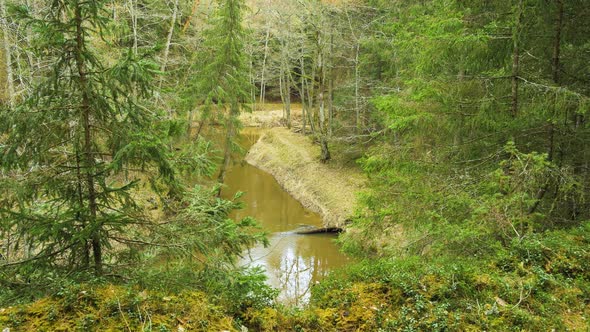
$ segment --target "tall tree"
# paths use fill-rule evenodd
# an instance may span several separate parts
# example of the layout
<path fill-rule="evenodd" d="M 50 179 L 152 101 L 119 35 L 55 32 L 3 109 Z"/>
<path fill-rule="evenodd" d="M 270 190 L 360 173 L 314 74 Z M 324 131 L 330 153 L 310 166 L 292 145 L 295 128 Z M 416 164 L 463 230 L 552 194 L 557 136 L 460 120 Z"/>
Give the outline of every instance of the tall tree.
<path fill-rule="evenodd" d="M 10 37 L 9 35 L 10 31 L 8 23 L 8 19 L 6 9 L 6 5 L 5 0 L 0 0 L 0 18 L 2 22 L 2 26 L 3 30 L 2 32 L 3 38 L 3 53 L 5 58 L 5 62 L 6 80 L 5 84 L 6 90 L 6 95 L 8 102 L 9 106 L 14 106 L 14 99 L 15 93 L 13 72 L 12 65 L 12 50 Z"/>
<path fill-rule="evenodd" d="M 13 265 L 32 263 L 39 267 L 67 265 L 71 268 L 85 269 L 92 266 L 97 275 L 102 274 L 111 239 L 126 233 L 129 225 L 142 223 L 145 219 L 137 208 L 131 192 L 138 180 L 126 181 L 117 176 L 128 171 L 128 167 L 159 171 L 145 174 L 157 182 L 158 175 L 166 183 L 173 184 L 174 172 L 167 155 L 167 144 L 162 140 L 165 127 L 156 114 L 141 106 L 134 96 L 146 97 L 149 92 L 149 81 L 158 66 L 147 60 L 136 61 L 132 53 L 111 68 L 105 67 L 90 45 L 90 39 L 99 40 L 109 20 L 105 1 L 60 0 L 52 2 L 40 19 L 31 18 L 23 7 L 19 9 L 21 17 L 33 25 L 38 33 L 37 39 L 38 51 L 52 59 L 51 75 L 38 86 L 27 102 L 3 115 L 1 130 L 6 139 L 0 150 L 0 164 L 4 172 L 0 210 L 3 230 L 23 233 L 35 247 L 31 258 L 9 263 Z"/>
<path fill-rule="evenodd" d="M 205 114 L 209 114 L 209 109 L 214 106 L 218 109 L 225 126 L 225 142 L 223 159 L 218 179 L 220 183 L 224 182 L 225 175 L 231 160 L 232 147 L 239 132 L 240 123 L 238 117 L 241 111 L 250 100 L 250 86 L 249 73 L 244 45 L 246 37 L 246 32 L 242 22 L 243 13 L 246 7 L 243 0 L 219 0 L 219 6 L 211 24 L 211 28 L 204 33 L 206 39 L 205 46 L 205 52 L 206 65 L 199 78 L 200 82 L 199 89 L 205 94 Z"/>

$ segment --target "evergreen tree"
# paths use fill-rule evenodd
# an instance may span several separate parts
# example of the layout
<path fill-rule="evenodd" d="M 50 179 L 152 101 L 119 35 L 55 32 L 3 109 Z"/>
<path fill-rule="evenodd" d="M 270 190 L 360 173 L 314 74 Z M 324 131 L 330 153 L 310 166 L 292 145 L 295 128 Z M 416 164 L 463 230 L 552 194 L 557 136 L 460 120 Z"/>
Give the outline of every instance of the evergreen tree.
<path fill-rule="evenodd" d="M 363 47 L 374 54 L 363 59 L 367 67 L 378 61 L 380 72 L 367 72 L 382 87 L 374 90 L 372 121 L 379 129 L 381 143 L 369 152 L 363 164 L 374 180 L 375 195 L 365 196 L 365 202 L 373 211 L 364 221 L 374 234 L 384 233 L 402 225 L 417 252 L 432 244 L 436 237 L 446 243 L 445 250 L 467 251 L 468 243 L 478 243 L 473 250 L 487 248 L 478 239 L 519 238 L 563 224 L 575 225 L 586 218 L 584 205 L 590 192 L 586 186 L 588 174 L 581 165 L 588 164 L 588 127 L 585 119 L 588 102 L 588 88 L 581 83 L 587 70 L 579 65 L 589 57 L 580 51 L 586 48 L 588 25 L 588 7 L 577 1 L 506 0 L 492 2 L 466 1 L 429 1 L 418 3 L 370 1 L 389 20 L 375 20 L 373 30 L 381 32 L 368 39 Z M 450 245 L 447 238 L 451 233 L 457 246 Z M 479 214 L 482 208 L 490 212 L 484 217 Z M 379 93 L 382 88 L 392 92 Z"/>
<path fill-rule="evenodd" d="M 0 207 L 1 230 L 4 236 L 15 235 L 27 242 L 28 254 L 9 257 L 9 265 L 19 266 L 26 263 L 39 267 L 66 267 L 70 269 L 86 269 L 92 266 L 97 275 L 102 275 L 113 240 L 129 231 L 129 226 L 143 223 L 147 219 L 138 208 L 131 191 L 138 181 L 126 179 L 131 168 L 143 170 L 156 188 L 158 183 L 174 184 L 175 173 L 168 155 L 164 134 L 168 128 L 155 113 L 144 108 L 134 96 L 144 97 L 148 96 L 150 79 L 158 68 L 155 64 L 144 59 L 137 60 L 131 54 L 112 67 L 106 67 L 96 54 L 90 42 L 99 43 L 109 20 L 105 11 L 106 1 L 59 0 L 52 2 L 40 20 L 29 16 L 25 7 L 18 8 L 21 18 L 29 21 L 37 33 L 37 52 L 52 60 L 52 66 L 48 76 L 25 103 L 2 114 L 1 125 L 3 141 L 0 147 L 2 201 Z"/>
<path fill-rule="evenodd" d="M 211 28 L 204 33 L 205 37 L 205 67 L 199 75 L 199 89 L 204 95 L 204 108 L 201 121 L 206 121 L 209 116 L 212 107 L 216 107 L 219 116 L 225 124 L 225 141 L 224 154 L 218 181 L 223 184 L 226 172 L 230 164 L 232 148 L 235 139 L 239 133 L 240 125 L 238 117 L 241 111 L 251 99 L 250 92 L 250 84 L 244 44 L 247 35 L 242 22 L 242 15 L 246 8 L 243 0 L 219 0 L 219 6 L 211 24 Z"/>

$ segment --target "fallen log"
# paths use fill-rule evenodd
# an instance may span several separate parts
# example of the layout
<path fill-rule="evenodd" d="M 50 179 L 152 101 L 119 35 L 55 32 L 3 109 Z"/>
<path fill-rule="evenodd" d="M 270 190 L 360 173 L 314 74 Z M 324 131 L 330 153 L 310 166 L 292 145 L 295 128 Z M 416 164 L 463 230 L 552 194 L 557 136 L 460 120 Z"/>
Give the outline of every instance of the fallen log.
<path fill-rule="evenodd" d="M 339 227 L 320 227 L 322 228 L 314 227 L 308 227 L 308 228 L 297 230 L 293 233 L 303 235 L 315 234 L 326 233 L 339 233 L 343 231 L 343 229 Z"/>

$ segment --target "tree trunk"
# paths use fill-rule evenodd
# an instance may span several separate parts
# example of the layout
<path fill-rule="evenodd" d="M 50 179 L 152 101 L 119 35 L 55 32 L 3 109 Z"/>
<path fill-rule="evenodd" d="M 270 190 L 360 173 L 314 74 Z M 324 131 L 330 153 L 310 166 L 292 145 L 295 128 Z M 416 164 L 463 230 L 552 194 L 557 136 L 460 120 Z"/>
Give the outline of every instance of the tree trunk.
<path fill-rule="evenodd" d="M 133 53 L 136 57 L 138 54 L 138 34 L 137 30 L 138 26 L 137 25 L 137 11 L 136 2 L 134 2 L 138 0 L 128 0 L 129 11 L 131 18 L 132 25 L 133 41 L 133 48 L 132 46 Z"/>
<path fill-rule="evenodd" d="M 302 107 L 302 131 L 303 135 L 306 135 L 306 130 L 307 118 L 306 114 L 307 110 L 306 97 L 306 86 L 305 81 L 306 83 L 305 72 L 305 65 L 303 55 L 303 53 L 300 58 L 300 71 L 301 75 L 300 80 L 301 88 L 300 92 Z"/>
<path fill-rule="evenodd" d="M 12 60 L 11 45 L 9 35 L 9 28 L 8 24 L 6 20 L 7 17 L 5 4 L 5 0 L 0 0 L 0 14 L 4 19 L 3 35 L 5 62 L 6 60 L 6 84 L 8 105 L 11 107 L 14 107 L 15 99 L 15 93 L 13 73 L 12 66 Z"/>
<path fill-rule="evenodd" d="M 360 100 L 360 75 L 359 71 L 360 49 L 360 41 L 358 36 L 356 35 L 348 10 L 345 10 L 345 14 L 347 18 L 349 25 L 350 31 L 353 37 L 354 43 L 355 52 L 354 63 L 354 95 L 355 127 L 355 132 L 358 136 L 361 130 Z"/>
<path fill-rule="evenodd" d="M 314 135 L 316 134 L 316 129 L 315 125 L 317 120 L 317 111 L 314 110 L 314 104 L 316 80 L 316 71 L 317 63 L 313 62 L 311 66 L 312 71 L 310 76 L 310 80 L 306 82 L 306 89 L 308 105 L 307 112 L 307 117 L 310 127 L 311 134 Z"/>
<path fill-rule="evenodd" d="M 82 210 L 84 207 L 84 192 L 82 186 L 84 182 L 82 173 L 82 169 L 81 160 L 79 152 L 78 147 L 76 147 L 76 160 L 77 186 L 78 198 L 79 210 Z M 82 253 L 82 266 L 87 269 L 90 265 L 90 249 L 88 241 L 85 240 L 81 245 Z M 82 228 L 86 226 L 84 220 L 82 220 L 82 217 L 79 212 L 77 218 L 80 220 Z"/>
<path fill-rule="evenodd" d="M 511 82 L 512 80 L 511 95 L 511 114 L 514 119 L 518 113 L 519 102 L 518 98 L 519 88 L 519 78 L 520 46 L 521 21 L 522 22 L 524 8 L 523 7 L 523 0 L 519 0 L 519 4 L 517 10 L 515 21 L 515 24 L 513 28 L 513 34 L 512 38 L 513 44 L 512 65 Z"/>
<path fill-rule="evenodd" d="M 279 74 L 279 91 L 282 105 L 283 105 L 281 118 L 282 120 L 286 120 L 286 103 L 284 89 L 284 83 L 283 85 L 284 76 L 283 65 L 282 62 L 280 67 Z"/>
<path fill-rule="evenodd" d="M 283 48 L 283 56 L 282 58 L 284 79 L 285 89 L 285 101 L 284 99 L 285 106 L 285 110 L 286 124 L 288 129 L 291 129 L 291 68 L 289 58 L 291 33 L 290 32 L 290 23 L 288 20 L 287 25 L 287 35 L 285 44 Z"/>
<path fill-rule="evenodd" d="M 230 107 L 229 113 L 227 117 L 226 130 L 226 140 L 224 150 L 224 156 L 220 171 L 218 178 L 218 183 L 223 184 L 225 179 L 226 173 L 229 168 L 231 159 L 231 150 L 234 139 L 236 135 L 236 125 L 237 118 L 239 114 L 239 105 L 234 103 Z M 219 197 L 221 193 L 221 188 L 218 192 Z"/>
<path fill-rule="evenodd" d="M 171 43 L 176 23 L 178 8 L 179 0 L 175 0 L 173 7 L 171 19 L 170 26 L 168 33 L 162 62 L 160 70 L 163 74 L 165 72 L 168 60 Z M 159 83 L 159 92 L 162 86 L 163 80 L 163 76 L 161 76 Z M 172 117 L 172 110 L 169 111 L 169 116 Z"/>
<path fill-rule="evenodd" d="M 320 161 L 324 163 L 328 162 L 331 158 L 331 155 L 329 151 L 328 142 L 326 136 L 322 134 L 320 138 L 321 152 Z"/>
<path fill-rule="evenodd" d="M 361 130 L 360 103 L 360 82 L 359 65 L 359 61 L 360 45 L 357 40 L 355 55 L 355 130 L 357 135 L 360 134 Z"/>
<path fill-rule="evenodd" d="M 290 129 L 292 125 L 291 120 L 291 89 L 290 72 L 289 74 L 290 69 L 287 65 L 287 75 L 285 81 L 285 106 L 286 116 L 287 128 Z"/>
<path fill-rule="evenodd" d="M 330 138 L 333 133 L 333 128 L 334 106 L 334 92 L 333 94 L 334 88 L 334 77 L 333 60 L 332 56 L 334 53 L 334 38 L 333 29 L 331 30 L 330 45 L 330 54 L 328 82 L 328 124 L 327 133 Z"/>
<path fill-rule="evenodd" d="M 555 85 L 559 85 L 560 80 L 559 75 L 561 44 L 561 36 L 563 24 L 563 0 L 556 0 L 557 7 L 556 18 L 556 22 L 554 32 L 554 40 L 552 60 L 552 80 Z M 547 158 L 550 162 L 554 160 L 555 140 L 555 118 L 557 114 L 557 92 L 555 92 L 553 98 L 553 115 L 548 123 L 548 137 Z M 549 188 L 549 183 L 547 183 L 537 192 L 536 199 L 529 211 L 529 213 L 534 213 L 537 209 Z"/>
<path fill-rule="evenodd" d="M 187 138 L 191 138 L 193 120 L 194 118 L 194 111 L 195 110 L 191 109 L 188 111 L 187 118 L 187 124 L 188 122 L 187 129 Z"/>
<path fill-rule="evenodd" d="M 197 10 L 200 3 L 200 0 L 195 0 L 192 7 L 190 15 L 187 18 L 183 26 L 182 33 L 185 33 L 186 31 L 189 27 L 192 20 L 192 19 L 196 13 Z"/>
<path fill-rule="evenodd" d="M 325 58 L 323 52 L 323 48 L 321 45 L 321 38 L 318 38 L 318 63 L 317 63 L 319 74 L 318 96 L 319 116 L 319 128 L 318 132 L 320 136 L 321 154 L 320 161 L 324 163 L 331 159 L 326 134 L 326 118 L 325 109 L 326 71 L 326 67 Z"/>
<path fill-rule="evenodd" d="M 266 65 L 268 54 L 268 44 L 270 36 L 270 23 L 268 23 L 265 40 L 264 54 L 261 72 L 261 84 L 260 99 L 260 103 L 263 107 L 264 106 L 265 98 L 265 92 L 266 88 L 265 83 L 266 85 L 265 79 Z"/>
<path fill-rule="evenodd" d="M 95 190 L 95 163 L 93 149 L 93 135 L 91 121 L 92 108 L 90 98 L 88 91 L 88 82 L 85 59 L 83 53 L 85 42 L 82 24 L 83 20 L 81 8 L 78 4 L 75 9 L 76 31 L 76 52 L 75 56 L 82 98 L 81 110 L 82 122 L 84 137 L 84 144 L 83 148 L 84 154 L 84 167 L 86 179 L 86 184 L 88 188 L 88 196 L 87 196 L 89 212 L 89 224 L 92 230 L 91 237 L 95 271 L 96 275 L 101 275 L 103 270 L 102 259 L 101 232 L 102 227 L 97 221 L 97 194 Z"/>

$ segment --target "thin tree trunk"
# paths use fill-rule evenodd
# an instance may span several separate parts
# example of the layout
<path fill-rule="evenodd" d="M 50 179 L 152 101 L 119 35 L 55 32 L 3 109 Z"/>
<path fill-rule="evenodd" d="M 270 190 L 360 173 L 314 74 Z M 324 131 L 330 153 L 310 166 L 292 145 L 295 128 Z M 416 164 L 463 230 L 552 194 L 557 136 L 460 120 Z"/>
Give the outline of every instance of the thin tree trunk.
<path fill-rule="evenodd" d="M 31 49 L 33 37 L 32 36 L 32 30 L 30 26 L 27 26 L 26 29 L 25 38 L 27 49 L 25 52 L 27 59 L 29 67 L 28 73 L 29 75 L 28 80 L 29 78 L 28 85 L 32 87 L 34 80 L 34 73 L 40 69 L 39 60 L 35 59 L 33 51 L 29 50 Z M 25 2 L 29 9 L 33 7 L 29 0 Z"/>
<path fill-rule="evenodd" d="M 287 73 L 285 81 L 285 101 L 286 99 L 285 108 L 286 114 L 287 128 L 291 130 L 291 88 L 290 73 L 290 68 L 287 68 L 288 73 Z"/>
<path fill-rule="evenodd" d="M 318 60 L 317 66 L 319 73 L 318 96 L 319 116 L 319 120 L 320 134 L 324 134 L 326 132 L 325 119 L 325 91 L 326 69 L 325 60 L 323 52 L 323 48 L 321 45 L 322 39 L 321 36 L 318 40 Z"/>
<path fill-rule="evenodd" d="M 284 55 L 283 59 L 284 63 L 285 83 L 285 101 L 286 99 L 285 107 L 287 127 L 289 129 L 291 129 L 291 68 L 289 59 L 290 43 L 291 38 L 290 21 L 290 17 L 287 23 L 287 36 L 285 45 L 284 50 Z"/>
<path fill-rule="evenodd" d="M 173 7 L 169 30 L 168 32 L 164 54 L 160 71 L 165 72 L 168 60 L 171 43 L 174 32 L 174 30 L 176 23 L 178 8 L 179 0 L 175 0 Z M 161 76 L 159 84 L 159 89 L 160 91 L 163 81 L 163 76 Z M 171 110 L 169 112 L 169 116 L 172 117 Z"/>
<path fill-rule="evenodd" d="M 285 109 L 286 105 L 286 101 L 285 97 L 283 79 L 284 81 L 284 74 L 283 65 L 281 64 L 279 75 L 279 91 L 282 105 L 283 105 L 281 118 L 286 121 L 286 111 Z"/>
<path fill-rule="evenodd" d="M 360 45 L 357 41 L 355 53 L 355 130 L 357 135 L 360 133 L 361 129 L 360 104 L 359 98 L 360 90 L 360 82 L 359 65 L 359 61 Z"/>
<path fill-rule="evenodd" d="M 360 75 L 359 71 L 360 49 L 360 41 L 358 36 L 356 35 L 355 30 L 352 25 L 352 21 L 348 12 L 348 10 L 345 10 L 345 13 L 348 20 L 350 31 L 353 37 L 355 44 L 354 70 L 354 76 L 355 74 L 354 82 L 355 98 L 354 96 L 355 125 L 355 132 L 358 136 L 361 130 L 360 100 Z"/>
<path fill-rule="evenodd" d="M 317 120 L 317 111 L 314 110 L 315 87 L 316 69 L 317 63 L 312 63 L 311 66 L 312 71 L 310 76 L 310 80 L 306 82 L 306 87 L 308 106 L 307 112 L 310 129 L 312 135 L 316 135 L 316 127 L 315 125 Z"/>
<path fill-rule="evenodd" d="M 81 106 L 82 116 L 82 122 L 84 134 L 84 167 L 86 174 L 86 184 L 88 188 L 88 193 L 89 223 L 92 230 L 91 239 L 92 243 L 95 273 L 100 276 L 103 270 L 102 259 L 101 232 L 102 227 L 97 221 L 97 195 L 95 189 L 95 181 L 94 177 L 95 167 L 95 163 L 93 149 L 93 137 L 91 121 L 91 103 L 88 91 L 88 81 L 85 60 L 84 61 L 83 51 L 85 43 L 84 38 L 84 32 L 82 26 L 83 17 L 80 5 L 75 8 L 76 30 L 76 53 L 75 55 L 80 87 L 82 94 L 82 102 Z"/>
<path fill-rule="evenodd" d="M 184 24 L 182 29 L 182 33 L 185 33 L 187 29 L 188 29 L 192 20 L 192 19 L 196 13 L 197 10 L 200 3 L 200 0 L 195 0 L 191 9 L 191 13 L 187 18 Z"/>
<path fill-rule="evenodd" d="M 249 56 L 250 61 L 249 62 L 249 74 L 251 90 L 250 95 L 251 93 L 250 99 L 251 97 L 252 107 L 252 111 L 256 111 L 256 89 L 255 82 L 254 65 L 254 61 L 253 52 L 252 48 L 248 48 L 250 49 Z"/>
<path fill-rule="evenodd" d="M 554 84 L 559 85 L 560 83 L 559 71 L 560 65 L 561 43 L 561 35 L 562 33 L 564 8 L 563 7 L 563 0 L 556 0 L 557 8 L 555 28 L 555 32 L 553 52 L 552 61 L 552 78 Z M 549 125 L 549 129 L 548 160 L 552 161 L 554 158 L 554 139 L 555 133 L 554 122 L 550 121 Z M 555 117 L 556 109 L 557 97 L 558 96 L 554 95 L 553 106 L 554 115 Z"/>
<path fill-rule="evenodd" d="M 194 116 L 194 111 L 195 110 L 191 109 L 188 111 L 187 118 L 187 124 L 188 122 L 187 129 L 187 138 L 189 138 L 191 137 L 192 127 Z"/>
<path fill-rule="evenodd" d="M 552 60 L 552 79 L 554 84 L 559 85 L 560 80 L 559 73 L 560 62 L 561 44 L 561 36 L 563 24 L 563 0 L 556 0 L 557 7 L 554 42 Z M 557 101 L 557 93 L 555 93 L 553 97 L 553 115 L 548 124 L 548 138 L 547 159 L 552 162 L 554 158 L 555 142 L 555 128 L 554 119 L 556 115 L 557 107 L 556 103 Z M 549 188 L 549 183 L 547 183 L 537 193 L 535 202 L 529 210 L 529 213 L 534 213 L 537 209 Z"/>
<path fill-rule="evenodd" d="M 76 151 L 76 168 L 77 178 L 78 184 L 77 182 L 78 199 L 79 209 L 82 210 L 84 206 L 84 194 L 82 186 L 84 182 L 83 176 L 81 170 L 82 169 L 80 156 L 79 151 Z M 90 264 L 90 250 L 88 241 L 85 240 L 82 244 L 82 259 L 83 259 L 82 263 L 84 268 L 88 268 Z M 84 221 L 81 217 L 79 212 L 78 214 L 78 218 L 82 224 L 82 228 L 86 226 Z M 76 150 L 80 149 L 76 145 Z"/>
<path fill-rule="evenodd" d="M 300 80 L 301 88 L 300 92 L 302 107 L 302 131 L 303 135 L 306 135 L 306 126 L 307 120 L 306 113 L 307 109 L 306 98 L 306 93 L 305 80 L 306 82 L 305 73 L 305 64 L 304 62 L 303 53 L 300 58 L 300 71 L 301 75 Z"/>
<path fill-rule="evenodd" d="M 224 183 L 226 173 L 229 168 L 231 159 L 231 150 L 234 139 L 236 135 L 236 124 L 237 118 L 239 114 L 239 105 L 231 105 L 228 116 L 226 135 L 226 140 L 224 150 L 224 156 L 220 171 L 218 178 L 218 183 Z M 219 197 L 221 193 L 221 188 L 218 193 Z"/>
<path fill-rule="evenodd" d="M 270 35 L 270 22 L 267 27 L 266 35 L 265 40 L 264 54 L 262 67 L 261 74 L 261 84 L 260 99 L 260 103 L 263 107 L 264 106 L 265 100 L 265 94 L 266 86 L 265 78 L 266 66 L 268 54 L 268 46 Z"/>
<path fill-rule="evenodd" d="M 334 38 L 333 29 L 331 29 L 330 46 L 330 52 L 329 71 L 328 94 L 328 136 L 331 137 L 333 133 L 334 102 L 333 101 L 334 80 L 333 59 L 332 57 L 334 53 Z"/>
<path fill-rule="evenodd" d="M 4 49 L 6 65 L 6 83 L 8 104 L 10 107 L 14 107 L 15 99 L 15 93 L 13 73 L 12 66 L 12 60 L 11 45 L 9 35 L 9 28 L 7 20 L 6 21 L 7 16 L 6 11 L 5 0 L 0 0 L 0 14 L 2 17 L 4 22 L 3 33 Z"/>
<path fill-rule="evenodd" d="M 117 15 L 116 4 L 117 1 L 116 0 L 112 0 L 111 2 L 112 10 L 112 16 L 113 22 L 116 22 L 118 17 Z"/>
<path fill-rule="evenodd" d="M 128 0 L 129 11 L 130 13 L 132 24 L 133 42 L 133 46 L 132 50 L 134 55 L 137 56 L 138 52 L 138 46 L 137 17 L 137 13 L 136 2 L 134 2 L 138 0 Z"/>
<path fill-rule="evenodd" d="M 518 5 L 512 39 L 513 41 L 512 68 L 511 78 L 512 84 L 511 90 L 512 95 L 511 112 L 512 117 L 516 118 L 518 114 L 519 100 L 518 101 L 519 87 L 519 77 L 520 47 L 520 42 L 521 24 L 524 10 L 523 5 L 523 0 L 520 0 Z"/>
<path fill-rule="evenodd" d="M 318 38 L 318 64 L 319 78 L 318 95 L 319 117 L 319 129 L 321 152 L 320 161 L 324 163 L 331 159 L 326 134 L 325 98 L 326 82 L 326 67 L 325 58 L 323 52 L 323 47 L 321 47 L 321 38 Z"/>

